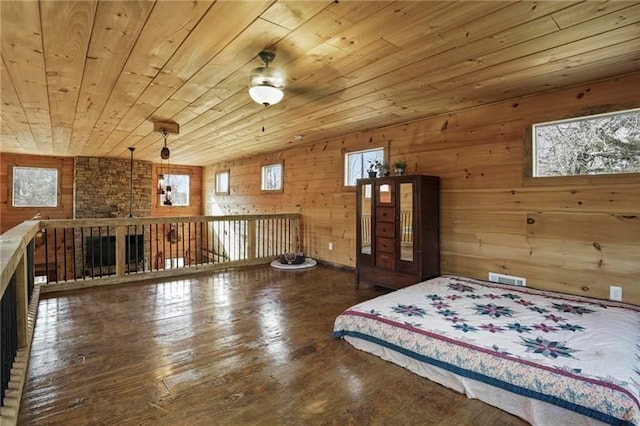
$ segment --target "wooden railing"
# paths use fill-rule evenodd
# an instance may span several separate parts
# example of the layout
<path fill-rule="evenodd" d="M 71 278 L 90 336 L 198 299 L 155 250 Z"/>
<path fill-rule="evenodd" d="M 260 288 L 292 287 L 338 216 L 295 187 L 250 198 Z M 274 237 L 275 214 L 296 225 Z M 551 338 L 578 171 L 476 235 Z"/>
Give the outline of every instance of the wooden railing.
<path fill-rule="evenodd" d="M 27 221 L 0 236 L 1 295 L 0 306 L 0 424 L 15 424 L 26 373 L 32 336 L 40 293 L 184 275 L 235 267 L 268 263 L 283 252 L 301 252 L 300 215 L 296 214 L 277 215 L 200 216 L 194 217 L 102 219 Z"/>

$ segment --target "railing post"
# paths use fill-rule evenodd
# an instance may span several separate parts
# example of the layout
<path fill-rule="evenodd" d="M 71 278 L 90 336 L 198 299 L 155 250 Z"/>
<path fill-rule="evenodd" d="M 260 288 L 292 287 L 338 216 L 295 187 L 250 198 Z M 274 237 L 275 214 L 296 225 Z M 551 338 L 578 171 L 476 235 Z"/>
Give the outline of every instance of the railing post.
<path fill-rule="evenodd" d="M 256 257 L 256 219 L 247 219 L 247 232 L 246 236 L 247 252 L 247 260 L 254 260 Z"/>
<path fill-rule="evenodd" d="M 300 239 L 300 216 L 296 217 L 292 220 L 292 241 L 293 245 L 294 243 L 295 248 L 294 252 L 299 252 L 301 248 Z"/>
<path fill-rule="evenodd" d="M 126 225 L 120 225 L 116 227 L 116 276 L 125 276 L 125 266 L 126 262 L 125 258 L 126 244 Z"/>
<path fill-rule="evenodd" d="M 28 308 L 29 303 L 28 296 L 28 286 L 27 263 L 27 259 L 26 252 L 24 252 L 15 271 L 16 289 L 16 308 L 17 340 L 18 348 L 26 347 L 28 343 L 27 338 L 27 330 Z"/>

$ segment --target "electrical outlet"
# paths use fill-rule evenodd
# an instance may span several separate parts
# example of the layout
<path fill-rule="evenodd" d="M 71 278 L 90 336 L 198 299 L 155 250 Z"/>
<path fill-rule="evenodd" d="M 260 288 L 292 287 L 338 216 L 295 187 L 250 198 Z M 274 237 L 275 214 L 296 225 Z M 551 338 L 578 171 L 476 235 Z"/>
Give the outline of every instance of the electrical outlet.
<path fill-rule="evenodd" d="M 330 242 L 329 241 L 328 246 L 329 251 L 332 251 L 333 249 L 333 244 L 334 243 Z"/>
<path fill-rule="evenodd" d="M 614 286 L 610 286 L 610 300 L 617 301 L 622 301 L 622 287 Z"/>

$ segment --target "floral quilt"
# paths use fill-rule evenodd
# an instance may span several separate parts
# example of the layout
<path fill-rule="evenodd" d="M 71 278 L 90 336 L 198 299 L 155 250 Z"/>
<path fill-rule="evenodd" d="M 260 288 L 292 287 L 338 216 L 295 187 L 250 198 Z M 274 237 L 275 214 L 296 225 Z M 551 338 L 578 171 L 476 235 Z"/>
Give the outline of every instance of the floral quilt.
<path fill-rule="evenodd" d="M 501 285 L 463 277 L 443 276 L 355 305 L 337 317 L 334 327 L 334 337 L 349 336 L 366 340 L 400 352 L 413 358 L 448 370 L 460 375 L 506 389 L 512 392 L 554 404 L 610 424 L 640 425 L 640 306 L 540 291 L 527 288 Z"/>

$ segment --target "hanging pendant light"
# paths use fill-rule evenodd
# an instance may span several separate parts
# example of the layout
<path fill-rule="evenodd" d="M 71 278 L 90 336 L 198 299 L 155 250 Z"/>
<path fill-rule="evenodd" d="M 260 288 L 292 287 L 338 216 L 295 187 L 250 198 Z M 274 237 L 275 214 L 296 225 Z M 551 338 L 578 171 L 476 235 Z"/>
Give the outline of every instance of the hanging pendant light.
<path fill-rule="evenodd" d="M 131 153 L 130 158 L 130 198 L 129 213 L 129 217 L 133 217 L 132 211 L 133 209 L 133 178 L 134 166 L 133 157 L 135 148 L 133 147 L 129 147 L 130 153 Z"/>
<path fill-rule="evenodd" d="M 273 68 L 269 68 L 269 63 L 271 63 L 275 57 L 275 53 L 268 51 L 260 51 L 259 56 L 266 66 L 253 69 L 250 74 L 250 82 L 249 95 L 254 101 L 266 107 L 280 102 L 283 98 L 284 94 L 283 90 L 285 81 L 285 76 L 279 69 Z"/>
<path fill-rule="evenodd" d="M 163 203 L 165 205 L 171 206 L 172 204 L 171 196 L 172 188 L 170 185 L 167 185 L 165 189 L 165 197 Z"/>
<path fill-rule="evenodd" d="M 167 141 L 168 133 L 165 128 L 160 128 L 160 132 L 163 138 L 164 142 L 160 155 L 161 157 L 160 174 L 158 174 L 157 191 L 158 194 L 165 194 L 165 186 L 163 170 L 163 160 L 169 160 L 170 156 L 170 151 L 167 145 Z"/>
<path fill-rule="evenodd" d="M 165 174 L 162 173 L 158 174 L 157 193 L 158 194 L 164 194 L 164 187 L 165 189 L 164 182 L 164 175 Z M 162 171 L 162 162 L 161 164 L 161 173 Z"/>
<path fill-rule="evenodd" d="M 169 183 L 170 163 L 170 150 L 167 143 L 169 133 L 179 134 L 179 126 L 176 122 L 166 121 L 164 122 L 158 121 L 154 123 L 154 131 L 159 131 L 163 139 L 163 146 L 160 152 L 161 161 L 160 166 L 160 171 L 157 177 L 157 194 L 164 195 L 162 202 L 165 205 L 172 205 L 171 198 L 171 187 Z M 167 160 L 167 168 L 166 177 L 163 167 L 164 160 Z"/>

